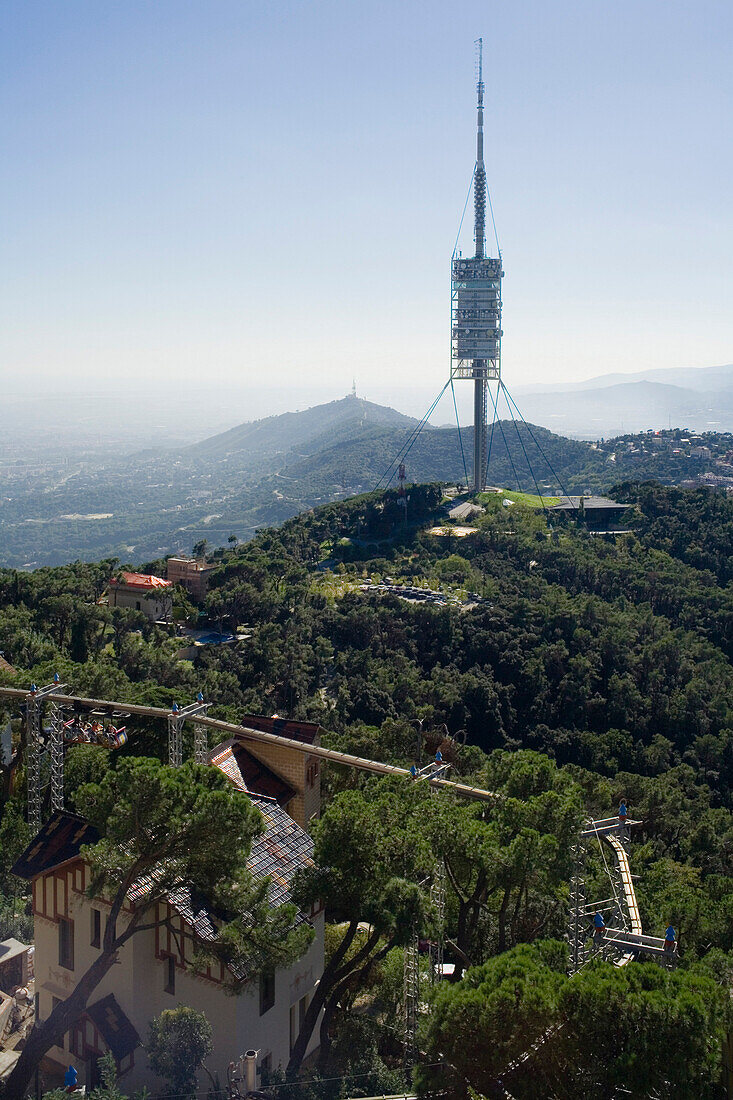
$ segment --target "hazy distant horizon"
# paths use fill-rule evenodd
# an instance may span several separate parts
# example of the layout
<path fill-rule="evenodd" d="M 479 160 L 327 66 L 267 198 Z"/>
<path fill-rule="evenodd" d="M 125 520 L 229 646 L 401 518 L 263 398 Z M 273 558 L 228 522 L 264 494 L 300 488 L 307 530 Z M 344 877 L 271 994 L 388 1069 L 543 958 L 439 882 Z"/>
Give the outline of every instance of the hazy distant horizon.
<path fill-rule="evenodd" d="M 47 448 L 56 440 L 66 448 L 73 443 L 73 432 L 80 432 L 80 440 L 98 445 L 113 444 L 128 452 L 159 444 L 164 447 L 179 446 L 198 441 L 248 421 L 298 411 L 347 397 L 355 380 L 358 397 L 421 419 L 441 390 L 443 382 L 433 390 L 414 387 L 368 385 L 360 388 L 358 379 L 343 380 L 341 385 L 286 387 L 250 385 L 175 387 L 156 380 L 145 386 L 108 381 L 74 391 L 70 386 L 57 389 L 29 385 L 0 393 L 0 412 L 11 412 L 4 425 L 5 444 L 23 442 L 32 448 L 40 438 Z M 455 391 L 461 425 L 472 422 L 472 385 L 455 383 Z M 448 389 L 429 421 L 434 427 L 456 423 L 451 393 Z M 733 381 L 733 365 L 720 364 L 678 369 L 704 382 L 704 376 L 729 369 Z M 541 402 L 530 405 L 534 422 L 564 434 L 562 423 L 552 414 L 543 419 Z M 669 374 L 667 369 L 615 371 L 609 383 L 637 380 L 640 375 Z M 546 386 L 514 386 L 507 377 L 507 385 L 522 407 L 523 399 L 542 394 Z M 552 388 L 572 392 L 607 376 L 594 374 L 575 382 L 556 382 Z M 594 439 L 593 425 L 589 422 L 586 428 L 568 427 L 568 434 Z M 623 432 L 623 418 L 619 418 L 618 430 Z M 668 426 L 665 418 L 655 427 Z"/>

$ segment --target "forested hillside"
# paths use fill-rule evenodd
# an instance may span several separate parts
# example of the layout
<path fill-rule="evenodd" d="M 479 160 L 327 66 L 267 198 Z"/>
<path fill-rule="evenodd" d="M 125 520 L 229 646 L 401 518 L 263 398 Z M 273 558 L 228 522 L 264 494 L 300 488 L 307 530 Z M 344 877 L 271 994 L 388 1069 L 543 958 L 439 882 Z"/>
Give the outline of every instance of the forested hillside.
<path fill-rule="evenodd" d="M 232 534 L 242 541 L 311 507 L 393 484 L 400 459 L 404 456 L 410 481 L 467 482 L 473 444 L 472 428 L 426 426 L 417 436 L 415 419 L 351 395 L 338 401 L 243 424 L 182 449 L 162 447 L 136 453 L 80 435 L 73 450 L 50 439 L 40 451 L 34 444 L 25 452 L 13 444 L 12 459 L 0 469 L 0 566 L 29 569 L 76 560 L 92 561 L 114 556 L 129 561 L 187 551 L 200 539 L 221 547 Z M 584 443 L 518 420 L 499 418 L 489 431 L 488 482 L 501 487 L 546 494 L 604 492 L 621 479 L 653 479 L 671 485 L 712 476 L 714 485 L 733 477 L 733 436 L 708 431 L 695 437 L 682 428 Z"/>
<path fill-rule="evenodd" d="M 733 653 L 733 503 L 725 495 L 628 482 L 619 492 L 637 505 L 628 535 L 601 538 L 523 507 L 491 504 L 469 536 L 431 534 L 442 498 L 438 486 L 412 486 L 407 526 L 395 493 L 373 494 L 318 508 L 221 554 L 204 610 L 210 621 L 240 634 L 236 645 L 204 648 L 195 663 L 179 660 L 180 639 L 134 612 L 110 609 L 97 601 L 116 562 L 22 572 L 0 569 L 0 648 L 18 673 L 2 672 L 5 683 L 47 682 L 56 670 L 79 694 L 162 703 L 191 699 L 202 689 L 215 714 L 235 718 L 244 711 L 294 716 L 322 723 L 327 745 L 401 764 L 413 762 L 420 728 L 426 753 L 440 747 L 456 773 L 504 794 L 494 809 L 410 797 L 391 825 L 395 784 L 329 772 L 325 813 L 315 832 L 318 859 L 342 858 L 341 878 L 317 880 L 331 920 L 361 920 L 387 903 L 389 874 L 404 875 L 410 836 L 430 839 L 425 854 L 414 850 L 415 870 L 440 851 L 449 867 L 448 956 L 467 977 L 439 991 L 425 1027 L 425 1049 L 448 1060 L 479 1092 L 548 1025 L 565 1023 L 528 1073 L 511 1081 L 515 1096 L 549 1095 L 560 1066 L 567 1096 L 606 1095 L 630 1077 L 659 1089 L 670 1069 L 640 1022 L 664 1001 L 659 1033 L 681 1046 L 674 1077 L 691 1096 L 716 1096 L 733 961 L 733 707 L 730 688 Z M 595 963 L 571 981 L 563 973 L 563 935 L 571 865 L 569 846 L 584 814 L 610 815 L 624 797 L 635 820 L 632 859 L 644 929 L 658 936 L 670 920 L 678 931 L 682 964 L 674 976 L 647 962 L 612 972 Z M 401 962 L 399 905 L 381 932 L 384 955 L 352 975 L 334 1005 L 322 1074 L 369 1065 L 368 1089 L 396 1089 L 394 1043 L 381 1028 L 397 1011 Z M 597 1077 L 589 1019 L 626 1001 L 634 1006 L 623 1036 L 608 1037 L 610 1061 L 628 1051 L 612 1083 Z M 349 824 L 358 818 L 396 862 L 376 864 L 360 856 L 364 879 L 359 896 L 338 891 L 355 866 Z M 2 825 L 4 890 L 9 860 L 23 839 L 18 796 L 6 802 Z M 161 734 L 141 724 L 122 754 L 163 753 Z M 591 854 L 590 897 L 608 887 L 598 850 Z M 443 594 L 443 603 L 399 596 L 400 584 Z M 83 750 L 72 750 L 70 793 L 84 771 Z M 365 995 L 373 1009 L 368 1019 L 353 1010 Z"/>

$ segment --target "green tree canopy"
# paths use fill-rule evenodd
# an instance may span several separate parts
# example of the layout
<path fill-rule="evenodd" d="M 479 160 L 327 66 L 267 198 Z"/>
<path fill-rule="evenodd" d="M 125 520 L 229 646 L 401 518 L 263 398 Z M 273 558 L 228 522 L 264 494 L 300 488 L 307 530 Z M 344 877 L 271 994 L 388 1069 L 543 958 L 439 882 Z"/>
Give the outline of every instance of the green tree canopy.
<path fill-rule="evenodd" d="M 445 1074 L 422 1074 L 423 1089 L 442 1083 L 459 1096 L 469 1086 L 484 1095 L 494 1095 L 499 1078 L 517 1100 L 532 1100 L 539 1096 L 560 1100 L 614 1100 L 622 1087 L 638 1100 L 651 1096 L 710 1098 L 717 1096 L 721 1049 L 730 1013 L 728 992 L 698 970 L 669 972 L 653 963 L 631 963 L 620 969 L 598 960 L 568 979 L 564 973 L 564 947 L 557 941 L 515 948 L 466 973 L 463 982 L 438 988 L 424 1037 L 430 1061 L 445 1062 Z"/>
<path fill-rule="evenodd" d="M 146 1045 L 150 1066 L 156 1074 L 167 1080 L 171 1093 L 183 1100 L 193 1097 L 197 1090 L 197 1074 L 213 1047 L 211 1025 L 205 1015 L 188 1006 L 179 1006 L 173 1009 L 165 1010 L 150 1022 L 150 1034 Z"/>

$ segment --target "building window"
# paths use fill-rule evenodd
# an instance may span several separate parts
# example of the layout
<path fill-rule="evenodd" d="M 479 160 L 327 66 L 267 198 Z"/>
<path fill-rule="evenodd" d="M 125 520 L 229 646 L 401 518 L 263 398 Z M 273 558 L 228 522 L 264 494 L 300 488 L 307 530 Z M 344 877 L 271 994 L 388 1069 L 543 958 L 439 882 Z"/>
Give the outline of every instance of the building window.
<path fill-rule="evenodd" d="M 289 1049 L 291 1054 L 292 1054 L 298 1035 L 298 1004 L 297 1002 L 290 1007 L 290 1040 Z"/>
<path fill-rule="evenodd" d="M 319 774 L 319 765 L 317 761 L 309 764 L 306 773 L 306 779 L 308 787 L 314 787 Z"/>
<path fill-rule="evenodd" d="M 90 944 L 92 947 L 99 948 L 101 944 L 101 914 L 98 909 L 92 908 L 91 911 L 91 933 Z"/>
<path fill-rule="evenodd" d="M 116 922 L 112 922 L 112 929 L 111 933 L 113 941 L 116 937 Z M 105 937 L 107 934 L 107 932 L 110 926 L 110 918 L 108 915 L 105 922 Z"/>
<path fill-rule="evenodd" d="M 298 1006 L 299 1013 L 298 1020 L 299 1031 L 303 1026 L 308 1006 L 308 996 L 306 995 L 300 999 Z"/>
<path fill-rule="evenodd" d="M 59 966 L 72 971 L 74 970 L 74 926 L 72 922 L 64 918 L 59 918 L 58 927 Z"/>
<path fill-rule="evenodd" d="M 167 993 L 174 994 L 175 992 L 176 971 L 175 962 L 175 958 L 173 955 L 169 955 L 164 958 L 166 981 L 166 983 L 164 988 Z"/>
<path fill-rule="evenodd" d="M 260 974 L 259 985 L 260 1015 L 265 1014 L 268 1010 L 272 1008 L 275 1002 L 275 976 L 274 971 L 270 970 Z"/>
<path fill-rule="evenodd" d="M 136 601 L 136 610 L 140 611 L 141 609 L 141 603 L 140 601 Z"/>

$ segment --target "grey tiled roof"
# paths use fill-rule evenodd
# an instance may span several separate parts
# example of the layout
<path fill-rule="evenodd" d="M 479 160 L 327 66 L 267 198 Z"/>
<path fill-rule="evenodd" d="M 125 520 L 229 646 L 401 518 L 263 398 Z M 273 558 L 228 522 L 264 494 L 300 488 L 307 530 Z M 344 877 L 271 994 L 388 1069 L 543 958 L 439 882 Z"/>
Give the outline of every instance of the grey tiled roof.
<path fill-rule="evenodd" d="M 264 833 L 254 839 L 248 861 L 248 868 L 255 877 L 271 877 L 269 899 L 271 904 L 278 905 L 288 902 L 291 897 L 290 888 L 295 872 L 313 864 L 313 840 L 272 798 L 260 796 L 247 788 L 232 750 L 233 741 L 217 747 L 210 755 L 210 762 L 224 773 L 236 787 L 246 793 L 263 815 Z"/>
<path fill-rule="evenodd" d="M 271 904 L 280 905 L 291 900 L 290 889 L 293 877 L 297 871 L 313 864 L 313 840 L 277 803 L 250 796 L 262 814 L 265 827 L 264 834 L 254 839 L 247 867 L 257 877 L 269 876 L 271 880 L 269 899 Z"/>

